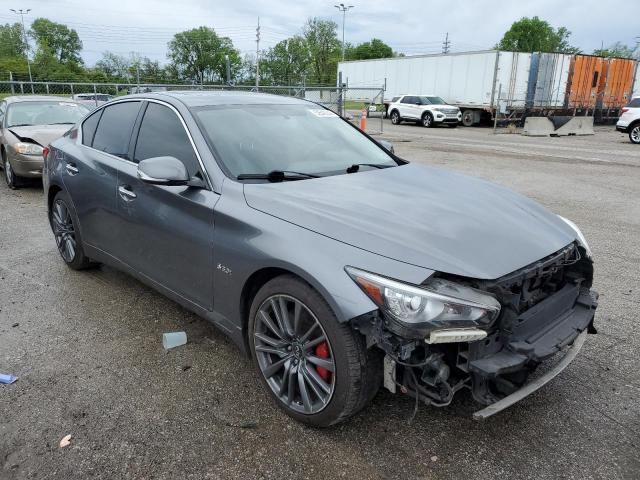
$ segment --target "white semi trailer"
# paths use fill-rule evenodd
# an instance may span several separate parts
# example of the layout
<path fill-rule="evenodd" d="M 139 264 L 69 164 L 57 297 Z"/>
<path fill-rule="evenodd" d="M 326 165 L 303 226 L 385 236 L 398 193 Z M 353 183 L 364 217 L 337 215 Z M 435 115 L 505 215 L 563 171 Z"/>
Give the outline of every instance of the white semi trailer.
<path fill-rule="evenodd" d="M 427 94 L 440 96 L 463 111 L 463 125 L 469 126 L 479 123 L 483 117 L 492 118 L 497 109 L 505 113 L 521 111 L 526 108 L 561 108 L 565 101 L 565 92 L 569 74 L 572 56 L 567 54 L 523 53 L 489 50 L 475 52 L 398 57 L 385 59 L 339 62 L 338 71 L 347 87 L 359 87 L 385 85 L 385 103 L 398 96 L 406 94 Z M 346 100 L 364 100 L 359 91 L 346 89 Z"/>

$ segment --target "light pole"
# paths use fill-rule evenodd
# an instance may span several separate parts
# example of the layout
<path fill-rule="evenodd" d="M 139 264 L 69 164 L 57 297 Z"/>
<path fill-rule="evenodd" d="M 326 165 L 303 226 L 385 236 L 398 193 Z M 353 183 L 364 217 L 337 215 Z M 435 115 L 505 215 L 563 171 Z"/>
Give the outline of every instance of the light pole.
<path fill-rule="evenodd" d="M 26 47 L 26 56 L 28 68 L 29 77 L 31 85 L 32 92 L 33 94 L 33 83 L 30 65 L 29 54 L 29 46 L 24 21 L 24 15 L 28 14 L 31 9 L 27 9 L 25 10 L 21 9 L 17 10 L 13 9 L 9 9 L 15 14 L 20 15 L 21 19 L 22 26 L 24 39 Z"/>
<path fill-rule="evenodd" d="M 345 6 L 344 3 L 340 3 L 333 6 L 343 13 L 342 32 L 342 59 L 344 62 L 345 56 L 345 26 L 346 12 L 355 6 L 351 5 Z"/>

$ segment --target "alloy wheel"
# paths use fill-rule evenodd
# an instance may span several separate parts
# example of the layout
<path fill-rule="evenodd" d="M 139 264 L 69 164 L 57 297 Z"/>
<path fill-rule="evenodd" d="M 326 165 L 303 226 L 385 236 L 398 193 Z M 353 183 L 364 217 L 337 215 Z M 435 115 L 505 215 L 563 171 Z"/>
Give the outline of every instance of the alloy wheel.
<path fill-rule="evenodd" d="M 63 201 L 59 199 L 55 201 L 51 214 L 53 231 L 59 251 L 66 263 L 72 263 L 76 255 L 77 244 L 73 222 L 70 211 Z"/>
<path fill-rule="evenodd" d="M 267 383 L 276 397 L 289 408 L 302 414 L 315 414 L 324 409 L 330 401 L 334 392 L 336 366 L 330 343 L 325 331 L 317 318 L 306 305 L 296 298 L 286 295 L 275 295 L 266 299 L 259 308 L 256 314 L 253 341 L 258 365 Z"/>
<path fill-rule="evenodd" d="M 393 124 L 399 124 L 399 115 L 398 113 L 394 111 L 391 116 L 392 125 Z"/>
<path fill-rule="evenodd" d="M 630 133 L 630 137 L 632 142 L 638 144 L 640 144 L 640 125 L 638 125 L 633 128 Z"/>
<path fill-rule="evenodd" d="M 426 114 L 423 118 L 423 126 L 426 127 L 430 127 L 432 123 L 433 120 L 430 114 Z"/>

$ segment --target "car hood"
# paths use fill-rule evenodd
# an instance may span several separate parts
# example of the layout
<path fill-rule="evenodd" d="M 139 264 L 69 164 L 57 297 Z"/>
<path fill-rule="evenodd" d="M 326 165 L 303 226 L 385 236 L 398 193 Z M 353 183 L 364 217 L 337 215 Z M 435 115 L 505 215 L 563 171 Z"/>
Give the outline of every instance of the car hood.
<path fill-rule="evenodd" d="M 276 184 L 246 184 L 244 188 L 246 201 L 252 208 L 356 247 L 403 262 L 430 269 L 478 279 L 495 279 L 528 265 L 560 249 L 575 240 L 575 233 L 564 221 L 534 201 L 501 186 L 476 178 L 441 169 L 408 163 L 400 167 Z"/>
<path fill-rule="evenodd" d="M 16 136 L 21 141 L 33 141 L 45 147 L 60 137 L 74 125 L 71 124 L 67 124 L 63 125 L 37 125 L 31 126 L 9 127 L 8 130 Z"/>

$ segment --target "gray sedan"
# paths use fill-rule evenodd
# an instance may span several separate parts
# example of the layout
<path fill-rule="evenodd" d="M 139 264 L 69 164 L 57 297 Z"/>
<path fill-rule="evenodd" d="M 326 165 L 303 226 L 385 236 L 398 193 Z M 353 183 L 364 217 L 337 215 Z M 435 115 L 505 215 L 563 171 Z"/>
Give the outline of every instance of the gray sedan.
<path fill-rule="evenodd" d="M 87 114 L 90 110 L 79 103 L 58 97 L 30 95 L 9 97 L 0 102 L 0 145 L 1 165 L 4 170 L 6 183 L 12 189 L 20 186 L 26 178 L 40 177 L 42 175 L 43 151 L 46 147 Z"/>
<path fill-rule="evenodd" d="M 345 420 L 366 406 L 381 386 L 433 406 L 448 406 L 456 395 L 469 394 L 484 408 L 473 415 L 483 419 L 518 401 L 559 373 L 576 355 L 592 327 L 598 294 L 591 290 L 593 266 L 590 248 L 577 226 L 527 198 L 480 179 L 407 162 L 329 110 L 303 100 L 260 94 L 229 92 L 167 92 L 126 96 L 103 105 L 53 144 L 45 162 L 44 187 L 51 225 L 62 259 L 72 269 L 85 269 L 102 263 L 121 269 L 217 325 L 253 358 L 260 379 L 277 405 L 297 420 L 316 426 L 329 426 Z M 557 363 L 532 380 L 530 374 L 551 358 Z"/>

